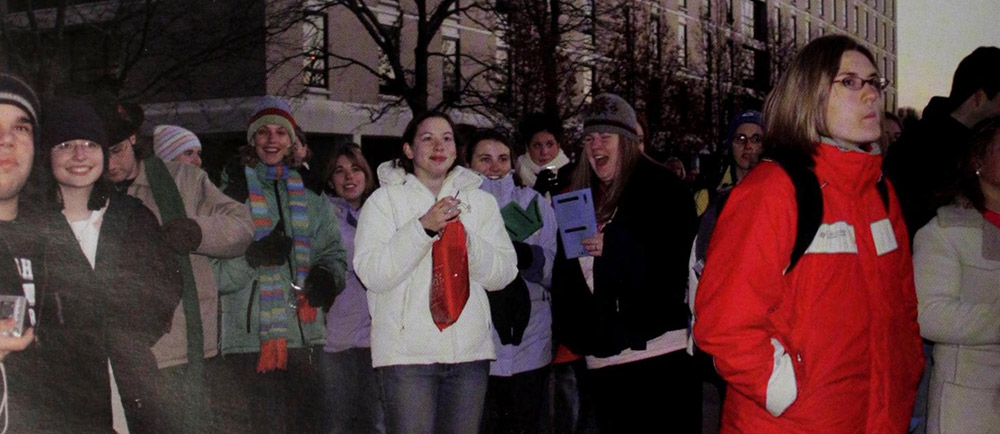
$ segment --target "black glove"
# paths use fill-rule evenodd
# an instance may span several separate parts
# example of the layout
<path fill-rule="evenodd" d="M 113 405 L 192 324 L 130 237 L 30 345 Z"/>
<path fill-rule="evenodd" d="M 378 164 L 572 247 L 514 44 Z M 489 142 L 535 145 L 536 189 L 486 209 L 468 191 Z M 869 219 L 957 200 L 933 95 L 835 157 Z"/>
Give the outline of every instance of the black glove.
<path fill-rule="evenodd" d="M 165 240 L 171 249 L 180 254 L 188 254 L 196 250 L 200 245 L 202 238 L 202 231 L 198 224 L 193 220 L 189 218 L 176 218 L 163 225 L 161 229 Z"/>
<path fill-rule="evenodd" d="M 536 181 L 533 187 L 538 192 L 543 195 L 547 193 L 558 193 L 559 189 L 560 189 L 558 177 L 556 172 L 550 169 L 544 169 L 537 174 Z"/>
<path fill-rule="evenodd" d="M 252 242 L 248 247 L 245 254 L 247 262 L 253 267 L 264 266 L 277 266 L 285 263 L 291 250 L 293 243 L 292 239 L 286 236 L 284 230 L 283 221 L 279 221 L 275 228 L 266 236 L 259 240 Z"/>
<path fill-rule="evenodd" d="M 520 270 L 524 270 L 530 267 L 533 262 L 533 252 L 531 246 L 523 242 L 515 241 L 512 242 L 517 258 L 517 268 Z"/>
<path fill-rule="evenodd" d="M 329 271 L 319 266 L 313 266 L 310 270 L 305 282 L 304 293 L 311 307 L 320 307 L 328 311 L 339 294 L 344 289 L 343 286 L 337 286 L 334 275 Z"/>
<path fill-rule="evenodd" d="M 521 277 L 517 276 L 513 281 L 500 291 L 488 291 L 487 293 L 490 304 L 492 322 L 502 344 L 520 345 L 530 317 L 531 309 L 530 295 L 527 286 Z"/>

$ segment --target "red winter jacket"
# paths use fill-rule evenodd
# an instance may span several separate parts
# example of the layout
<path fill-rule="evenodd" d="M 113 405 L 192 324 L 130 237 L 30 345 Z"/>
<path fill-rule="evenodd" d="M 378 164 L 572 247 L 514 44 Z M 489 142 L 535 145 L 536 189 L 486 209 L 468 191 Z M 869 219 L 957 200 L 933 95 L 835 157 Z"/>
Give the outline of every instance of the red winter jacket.
<path fill-rule="evenodd" d="M 715 357 L 717 369 L 730 386 L 723 409 L 722 433 L 906 433 L 923 364 L 910 247 L 895 193 L 891 188 L 888 214 L 876 186 L 881 174 L 882 157 L 823 144 L 819 147 L 815 170 L 823 191 L 823 223 L 807 252 L 788 275 L 784 275 L 795 239 L 797 211 L 794 187 L 785 172 L 775 163 L 764 161 L 732 191 L 710 242 L 705 270 L 696 299 L 695 339 L 702 349 Z"/>

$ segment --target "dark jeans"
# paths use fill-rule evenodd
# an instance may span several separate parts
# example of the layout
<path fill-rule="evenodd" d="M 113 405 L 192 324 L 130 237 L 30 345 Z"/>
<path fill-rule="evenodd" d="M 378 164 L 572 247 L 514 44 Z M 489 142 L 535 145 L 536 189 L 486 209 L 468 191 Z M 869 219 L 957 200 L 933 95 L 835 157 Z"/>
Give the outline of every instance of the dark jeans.
<path fill-rule="evenodd" d="M 319 366 L 323 384 L 323 405 L 320 432 L 330 434 L 352 434 L 385 433 L 383 409 L 378 395 L 370 348 L 353 348 L 334 353 L 321 352 Z"/>
<path fill-rule="evenodd" d="M 585 359 L 580 359 L 575 361 L 550 365 L 551 372 L 545 397 L 547 401 L 545 406 L 547 413 L 543 418 L 541 432 L 557 434 L 590 434 L 597 433 L 593 404 L 585 375 L 586 369 Z"/>
<path fill-rule="evenodd" d="M 550 371 L 550 367 L 546 366 L 535 370 L 519 373 L 509 377 L 490 376 L 486 397 L 486 406 L 481 434 L 529 434 L 539 432 L 539 423 L 543 410 L 544 396 Z"/>
<path fill-rule="evenodd" d="M 671 433 L 683 434 L 700 432 L 701 408 L 701 386 L 699 377 L 695 371 L 692 359 L 683 349 L 660 356 L 620 365 L 588 370 L 587 375 L 592 387 L 598 425 L 602 434 L 635 434 L 649 432 L 663 432 L 668 428 Z"/>
<path fill-rule="evenodd" d="M 376 373 L 384 406 L 387 431 L 391 434 L 469 434 L 478 432 L 483 412 L 489 372 L 489 360 L 452 364 L 406 365 L 389 366 L 377 368 Z"/>
<path fill-rule="evenodd" d="M 211 412 L 207 407 L 209 401 L 204 398 L 208 384 L 203 384 L 202 396 L 198 396 L 194 386 L 196 379 L 192 377 L 193 371 L 188 364 L 159 369 L 157 383 L 159 390 L 161 407 L 157 413 L 159 431 L 166 434 L 190 432 L 186 427 L 185 423 L 188 412 L 193 412 L 192 417 L 196 418 L 195 427 L 201 432 L 203 427 L 210 423 L 208 416 Z"/>
<path fill-rule="evenodd" d="M 322 348 L 318 347 L 288 349 L 288 369 L 284 371 L 274 371 L 262 374 L 256 372 L 259 353 L 232 354 L 215 358 L 220 362 L 208 370 L 219 396 L 213 396 L 215 411 L 212 427 L 214 431 L 229 433 L 259 433 L 263 434 L 302 433 L 313 433 L 319 430 L 320 399 L 320 380 L 317 367 Z"/>

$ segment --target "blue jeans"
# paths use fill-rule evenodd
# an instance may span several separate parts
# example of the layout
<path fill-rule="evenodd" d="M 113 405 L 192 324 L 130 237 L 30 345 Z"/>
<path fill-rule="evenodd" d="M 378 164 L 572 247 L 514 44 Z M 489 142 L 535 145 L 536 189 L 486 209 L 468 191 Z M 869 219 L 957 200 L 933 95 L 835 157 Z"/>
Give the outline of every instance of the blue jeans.
<path fill-rule="evenodd" d="M 387 432 L 391 434 L 465 434 L 478 433 L 483 412 L 489 373 L 489 360 L 453 364 L 401 365 L 375 368 L 384 407 Z"/>
<path fill-rule="evenodd" d="M 325 434 L 385 434 L 382 406 L 378 399 L 374 369 L 372 367 L 371 352 L 370 348 L 351 348 L 346 350 L 334 353 L 324 352 L 320 355 L 319 369 L 323 383 L 323 408 L 321 419 L 321 432 Z"/>

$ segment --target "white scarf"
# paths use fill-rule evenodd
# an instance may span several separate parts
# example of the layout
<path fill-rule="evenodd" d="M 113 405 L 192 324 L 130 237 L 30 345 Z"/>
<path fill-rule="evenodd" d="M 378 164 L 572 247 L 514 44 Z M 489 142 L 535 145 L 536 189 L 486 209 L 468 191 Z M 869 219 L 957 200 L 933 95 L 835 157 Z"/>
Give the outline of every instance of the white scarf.
<path fill-rule="evenodd" d="M 518 169 L 517 173 L 523 184 L 528 187 L 533 187 L 536 181 L 537 175 L 539 172 L 547 168 L 552 168 L 556 171 L 570 162 L 570 161 L 561 148 L 556 155 L 550 162 L 541 167 L 533 161 L 527 153 L 520 156 L 517 160 Z"/>

